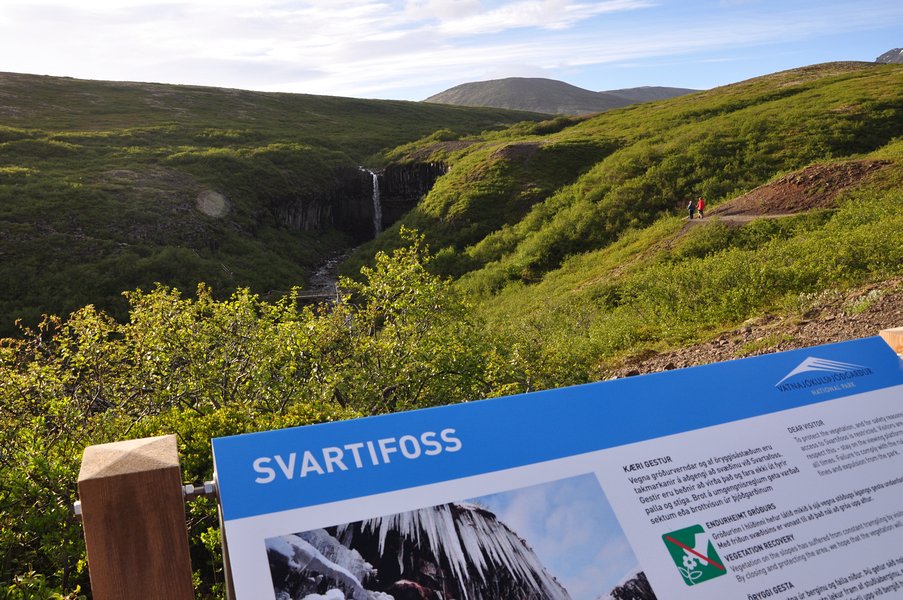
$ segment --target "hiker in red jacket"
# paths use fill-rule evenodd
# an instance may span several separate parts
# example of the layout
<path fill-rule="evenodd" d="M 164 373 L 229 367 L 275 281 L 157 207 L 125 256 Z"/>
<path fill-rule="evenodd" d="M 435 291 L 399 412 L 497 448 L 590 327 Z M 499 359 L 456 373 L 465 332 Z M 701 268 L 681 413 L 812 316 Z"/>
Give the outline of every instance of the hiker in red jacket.
<path fill-rule="evenodd" d="M 696 206 L 696 210 L 698 214 L 700 219 L 704 218 L 705 200 L 701 197 L 699 197 Z"/>

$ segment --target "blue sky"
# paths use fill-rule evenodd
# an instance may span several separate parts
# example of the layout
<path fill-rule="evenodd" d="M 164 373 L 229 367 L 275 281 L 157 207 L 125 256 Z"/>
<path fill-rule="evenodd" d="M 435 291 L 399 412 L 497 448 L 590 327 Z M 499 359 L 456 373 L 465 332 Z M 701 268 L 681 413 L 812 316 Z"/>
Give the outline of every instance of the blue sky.
<path fill-rule="evenodd" d="M 472 501 L 487 507 L 502 521 L 530 544 L 545 566 L 565 587 L 573 600 L 593 600 L 608 592 L 637 566 L 636 559 L 610 506 L 595 476 L 590 474 L 478 498 Z"/>
<path fill-rule="evenodd" d="M 0 71 L 126 81 L 146 81 L 371 98 L 420 100 L 460 83 L 507 77 L 548 77 L 593 90 L 655 85 L 706 89 L 789 68 L 837 60 L 871 61 L 887 50 L 903 46 L 903 1 L 891 0 L 436 0 L 1 0 L 0 5 Z"/>

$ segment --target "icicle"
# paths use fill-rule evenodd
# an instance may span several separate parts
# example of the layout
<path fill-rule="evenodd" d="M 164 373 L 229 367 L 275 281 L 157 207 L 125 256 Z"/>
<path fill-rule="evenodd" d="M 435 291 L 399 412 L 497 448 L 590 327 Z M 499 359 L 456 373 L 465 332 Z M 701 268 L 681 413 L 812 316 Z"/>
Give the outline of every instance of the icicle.
<path fill-rule="evenodd" d="M 384 556 L 388 534 L 393 533 L 419 548 L 426 546 L 435 558 L 448 566 L 454 579 L 459 583 L 464 600 L 498 600 L 480 593 L 492 579 L 492 570 L 506 570 L 526 593 L 523 597 L 533 597 L 551 600 L 570 600 L 569 594 L 545 568 L 525 541 L 501 522 L 490 512 L 473 505 L 448 504 L 367 520 L 360 523 L 360 533 L 378 536 L 379 554 Z M 346 543 L 354 544 L 348 534 L 349 526 L 338 527 L 338 535 Z M 404 548 L 399 543 L 398 557 L 399 569 L 403 572 Z"/>

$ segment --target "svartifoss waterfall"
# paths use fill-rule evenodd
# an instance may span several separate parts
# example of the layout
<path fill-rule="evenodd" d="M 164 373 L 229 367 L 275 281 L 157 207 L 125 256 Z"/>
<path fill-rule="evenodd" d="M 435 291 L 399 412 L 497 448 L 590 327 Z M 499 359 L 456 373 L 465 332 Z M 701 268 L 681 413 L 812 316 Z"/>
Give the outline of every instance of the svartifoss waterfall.
<path fill-rule="evenodd" d="M 382 209 L 380 197 L 379 179 L 377 173 L 368 169 L 362 169 L 371 174 L 372 180 L 372 194 L 373 216 L 373 222 L 374 238 L 378 236 L 382 230 Z"/>

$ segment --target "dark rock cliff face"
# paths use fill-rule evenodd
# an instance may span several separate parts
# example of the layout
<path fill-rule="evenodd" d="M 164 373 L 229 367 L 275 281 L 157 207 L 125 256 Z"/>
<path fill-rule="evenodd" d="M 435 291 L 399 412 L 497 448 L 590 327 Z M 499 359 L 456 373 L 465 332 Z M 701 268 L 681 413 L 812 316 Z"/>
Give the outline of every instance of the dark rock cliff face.
<path fill-rule="evenodd" d="M 379 175 L 380 187 L 383 215 L 383 228 L 388 227 L 400 219 L 404 214 L 415 206 L 431 189 L 439 177 L 448 171 L 447 165 L 440 163 L 413 163 L 405 165 L 388 165 Z"/>
<path fill-rule="evenodd" d="M 365 241 L 375 237 L 372 173 L 363 169 L 343 168 L 333 172 L 332 183 L 315 190 L 300 191 L 296 194 L 271 199 L 271 208 L 279 225 L 295 230 L 312 230 L 335 228 L 348 234 L 356 241 Z M 404 165 L 390 165 L 378 174 L 380 197 L 382 208 L 381 230 L 391 226 L 426 195 L 439 177 L 447 171 L 447 166 L 437 163 L 415 163 Z"/>
<path fill-rule="evenodd" d="M 337 169 L 333 174 L 332 182 L 314 190 L 300 190 L 295 194 L 270 199 L 270 205 L 278 224 L 289 229 L 310 231 L 333 227 L 349 234 L 356 239 L 363 240 L 373 238 L 372 180 L 369 173 L 355 168 Z"/>

